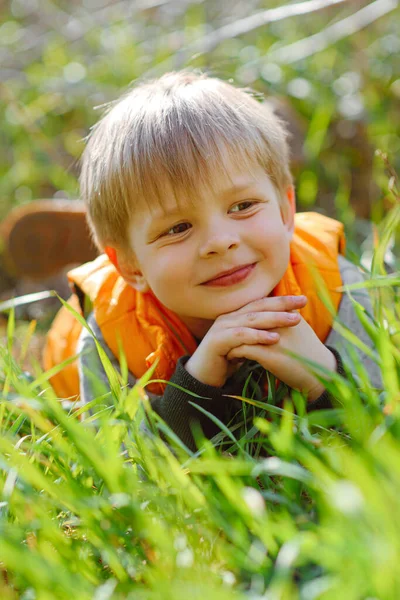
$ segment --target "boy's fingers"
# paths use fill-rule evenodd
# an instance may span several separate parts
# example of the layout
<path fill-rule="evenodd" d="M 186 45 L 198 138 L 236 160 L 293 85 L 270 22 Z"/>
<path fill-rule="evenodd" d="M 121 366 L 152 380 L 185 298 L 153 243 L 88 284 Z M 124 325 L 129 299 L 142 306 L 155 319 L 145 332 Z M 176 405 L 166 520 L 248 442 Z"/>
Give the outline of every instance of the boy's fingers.
<path fill-rule="evenodd" d="M 251 346 L 247 345 L 242 345 L 242 346 L 234 348 L 229 352 L 226 358 L 230 363 L 234 363 L 248 359 L 250 359 L 251 351 Z"/>
<path fill-rule="evenodd" d="M 244 312 L 261 311 L 288 311 L 303 307 L 307 302 L 306 296 L 301 295 L 299 296 L 270 296 L 259 299 L 249 303 L 231 314 L 240 314 Z"/>
<path fill-rule="evenodd" d="M 239 315 L 234 317 L 231 322 L 230 326 L 234 328 L 240 326 L 248 327 L 254 329 L 264 329 L 266 330 L 281 327 L 288 327 L 295 326 L 300 322 L 301 318 L 300 314 L 296 311 L 292 312 L 276 312 L 272 311 L 268 312 L 261 312 L 254 311 L 250 312 L 242 313 Z M 224 321 L 224 327 L 229 326 L 229 321 Z"/>
<path fill-rule="evenodd" d="M 274 350 L 272 350 L 272 346 L 270 343 L 271 349 L 271 354 L 266 354 L 264 348 L 259 344 L 244 344 L 234 348 L 233 347 L 227 355 L 226 358 L 230 363 L 235 361 L 252 360 L 259 362 L 263 361 L 263 366 L 265 366 L 266 359 L 267 355 L 270 359 L 271 364 L 276 361 L 276 352 L 282 352 L 279 348 L 279 346 L 274 346 Z"/>
<path fill-rule="evenodd" d="M 234 348 L 244 345 L 272 345 L 278 342 L 280 338 L 279 333 L 267 331 L 262 329 L 250 329 L 252 328 L 238 326 L 238 327 L 231 328 L 224 331 L 224 334 L 217 345 L 219 355 L 226 357 L 229 352 Z"/>

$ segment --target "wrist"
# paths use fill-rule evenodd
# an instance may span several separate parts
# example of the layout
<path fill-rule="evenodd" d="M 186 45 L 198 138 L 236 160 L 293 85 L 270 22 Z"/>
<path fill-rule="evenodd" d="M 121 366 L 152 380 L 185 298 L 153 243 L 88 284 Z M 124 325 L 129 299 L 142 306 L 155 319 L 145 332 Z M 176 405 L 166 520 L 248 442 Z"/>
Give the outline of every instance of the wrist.
<path fill-rule="evenodd" d="M 184 366 L 185 370 L 194 378 L 201 383 L 207 385 L 214 387 L 221 387 L 225 384 L 225 379 L 217 376 L 212 371 L 212 369 L 201 369 L 196 363 L 192 356 L 186 363 Z"/>
<path fill-rule="evenodd" d="M 332 350 L 325 346 L 327 352 L 323 360 L 320 364 L 328 369 L 333 372 L 337 372 L 338 368 L 338 362 L 336 352 L 332 352 Z M 316 400 L 326 391 L 324 384 L 315 378 L 315 384 L 309 390 L 307 395 L 307 399 L 310 403 Z"/>
<path fill-rule="evenodd" d="M 330 409 L 334 406 L 332 402 L 333 398 L 331 394 L 325 389 L 322 394 L 313 401 L 307 403 L 307 412 L 318 409 Z M 328 347 L 335 357 L 336 361 L 336 371 L 340 376 L 345 376 L 345 372 L 343 364 L 342 359 L 338 351 L 334 348 Z"/>

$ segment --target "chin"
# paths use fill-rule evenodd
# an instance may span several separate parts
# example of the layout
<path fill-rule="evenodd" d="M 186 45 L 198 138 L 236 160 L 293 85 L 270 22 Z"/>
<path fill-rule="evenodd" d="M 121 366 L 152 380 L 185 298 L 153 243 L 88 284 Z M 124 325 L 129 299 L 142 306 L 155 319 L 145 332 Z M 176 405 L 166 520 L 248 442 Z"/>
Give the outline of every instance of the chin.
<path fill-rule="evenodd" d="M 221 315 L 226 313 L 230 313 L 238 310 L 247 304 L 260 299 L 264 297 L 269 295 L 272 290 L 265 291 L 265 289 L 260 289 L 258 290 L 253 290 L 250 292 L 242 291 L 242 293 L 236 294 L 232 294 L 230 298 L 228 294 L 224 299 L 223 299 L 219 306 L 212 310 L 213 316 L 205 318 L 210 318 L 215 319 Z"/>

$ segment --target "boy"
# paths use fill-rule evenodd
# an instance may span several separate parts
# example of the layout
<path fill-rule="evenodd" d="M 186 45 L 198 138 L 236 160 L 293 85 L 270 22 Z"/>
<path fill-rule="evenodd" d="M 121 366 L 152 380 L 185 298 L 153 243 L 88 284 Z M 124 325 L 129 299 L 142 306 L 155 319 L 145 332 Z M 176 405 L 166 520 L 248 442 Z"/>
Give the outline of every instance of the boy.
<path fill-rule="evenodd" d="M 355 267 L 341 256 L 344 250 L 343 225 L 313 212 L 295 216 L 295 202 L 285 129 L 273 113 L 246 93 L 217 79 L 186 72 L 164 74 L 159 80 L 141 84 L 115 104 L 92 131 L 82 160 L 81 189 L 95 243 L 106 254 L 69 274 L 82 308 L 87 295 L 95 308 L 87 321 L 116 366 L 121 343 L 129 365 L 131 385 L 158 359 L 154 375 L 204 397 L 195 401 L 225 422 L 237 409 L 237 403 L 225 394 L 242 395 L 243 380 L 238 377 L 237 364 L 255 362 L 290 387 L 304 392 L 311 408 L 330 406 L 329 396 L 310 370 L 282 351 L 289 350 L 332 371 L 343 372 L 339 335 L 332 328 L 333 318 L 320 299 L 311 269 L 316 268 L 340 317 L 365 343 L 369 341 L 354 315 L 349 299 L 335 290 L 341 285 L 362 279 Z M 87 369 L 104 378 L 93 340 L 63 309 L 50 332 L 45 355 L 46 369 L 79 350 L 80 393 L 84 403 L 93 399 Z M 191 450 L 195 448 L 192 432 L 192 422 L 198 419 L 207 438 L 219 431 L 210 420 L 188 403 L 194 398 L 174 385 L 154 384 L 148 388 L 153 407 Z M 362 355 L 374 382 L 380 382 L 377 365 Z M 76 382 L 67 367 L 60 375 L 66 383 Z M 358 294 L 357 300 L 371 310 L 366 292 Z M 54 379 L 54 387 L 62 395 L 62 381 Z"/>

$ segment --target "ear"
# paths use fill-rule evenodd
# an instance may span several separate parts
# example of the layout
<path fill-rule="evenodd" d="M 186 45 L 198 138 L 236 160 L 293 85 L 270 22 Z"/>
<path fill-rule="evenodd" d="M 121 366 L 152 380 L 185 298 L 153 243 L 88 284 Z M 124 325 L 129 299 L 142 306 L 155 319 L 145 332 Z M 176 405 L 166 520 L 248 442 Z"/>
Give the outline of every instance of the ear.
<path fill-rule="evenodd" d="M 284 199 L 284 203 L 281 208 L 282 219 L 291 237 L 292 237 L 294 231 L 295 223 L 296 204 L 296 200 L 294 186 L 292 185 L 287 188 L 286 192 L 286 196 Z"/>
<path fill-rule="evenodd" d="M 104 250 L 110 261 L 114 266 L 118 272 L 129 285 L 141 293 L 146 293 L 150 289 L 146 279 L 138 267 L 138 266 L 134 257 L 127 258 L 122 251 L 112 247 L 106 246 Z"/>

